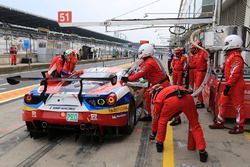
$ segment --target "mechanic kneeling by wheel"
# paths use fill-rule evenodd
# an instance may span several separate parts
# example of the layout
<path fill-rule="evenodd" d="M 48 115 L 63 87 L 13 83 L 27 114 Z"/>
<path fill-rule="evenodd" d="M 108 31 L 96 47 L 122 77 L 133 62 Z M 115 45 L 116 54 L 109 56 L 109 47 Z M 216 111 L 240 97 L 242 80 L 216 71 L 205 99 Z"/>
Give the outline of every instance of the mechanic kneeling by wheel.
<path fill-rule="evenodd" d="M 206 151 L 206 144 L 203 133 L 202 129 L 198 120 L 198 115 L 196 107 L 193 98 L 188 90 L 180 86 L 175 85 L 164 88 L 159 85 L 155 85 L 150 89 L 150 94 L 152 98 L 152 102 L 154 105 L 153 115 L 152 128 L 152 132 L 149 139 L 154 140 L 156 136 L 156 144 L 157 152 L 163 152 L 163 145 L 165 138 L 166 134 L 167 126 L 169 120 L 182 112 L 185 114 L 189 121 L 189 127 L 188 140 L 187 149 L 190 150 L 195 150 L 195 149 L 199 150 L 200 162 L 206 162 L 208 157 L 208 153 Z"/>
<path fill-rule="evenodd" d="M 157 84 L 159 84 L 165 87 L 169 86 L 169 81 L 166 75 L 163 70 L 161 65 L 153 58 L 154 50 L 153 46 L 149 44 L 145 44 L 141 45 L 138 51 L 139 53 L 139 58 L 144 60 L 140 66 L 140 71 L 127 77 L 122 77 L 121 80 L 122 82 L 135 81 L 139 79 L 140 78 L 145 77 L 152 86 L 151 87 Z M 151 102 L 150 93 L 149 95 L 150 88 L 149 88 L 145 91 L 144 96 L 144 102 L 146 103 L 146 107 L 145 107 L 148 113 L 147 114 L 144 118 L 141 118 L 141 121 L 150 121 L 152 120 L 151 113 Z"/>

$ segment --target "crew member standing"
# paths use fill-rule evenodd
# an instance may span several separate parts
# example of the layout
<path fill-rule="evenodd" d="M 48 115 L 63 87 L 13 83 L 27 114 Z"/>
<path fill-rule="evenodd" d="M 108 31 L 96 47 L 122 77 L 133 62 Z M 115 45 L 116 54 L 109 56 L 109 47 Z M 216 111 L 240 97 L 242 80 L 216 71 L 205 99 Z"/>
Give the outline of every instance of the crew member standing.
<path fill-rule="evenodd" d="M 173 58 L 173 54 L 171 49 L 169 49 L 167 55 L 167 59 L 168 63 L 167 61 L 168 65 L 168 70 L 170 76 L 172 74 L 171 63 L 171 62 Z"/>
<path fill-rule="evenodd" d="M 195 73 L 195 56 L 194 58 L 195 54 L 194 56 L 191 52 L 188 54 L 188 69 L 189 81 L 189 85 L 190 85 L 192 90 L 194 90 Z"/>
<path fill-rule="evenodd" d="M 200 160 L 202 162 L 206 162 L 208 155 L 206 151 L 206 144 L 203 133 L 202 129 L 198 120 L 198 115 L 193 98 L 188 90 L 180 86 L 175 85 L 164 88 L 160 85 L 156 85 L 152 87 L 150 93 L 152 98 L 152 102 L 154 105 L 153 115 L 152 130 L 150 137 L 151 141 L 156 135 L 156 144 L 157 152 L 162 152 L 164 147 L 163 145 L 166 135 L 168 121 L 173 117 L 183 112 L 186 116 L 189 121 L 188 143 L 187 146 L 188 150 L 195 150 L 195 149 L 199 150 Z"/>
<path fill-rule="evenodd" d="M 17 54 L 16 56 L 17 52 L 16 49 L 12 47 L 10 47 L 9 51 L 11 55 L 11 65 L 16 65 L 16 60 Z"/>
<path fill-rule="evenodd" d="M 205 77 L 207 69 L 207 64 L 208 56 L 206 52 L 201 49 L 200 49 L 194 45 L 191 48 L 191 53 L 195 55 L 195 70 L 196 68 L 195 77 L 195 87 L 196 89 L 199 88 L 203 81 Z M 202 92 L 196 96 L 198 97 L 196 105 L 197 108 L 204 108 L 203 98 L 202 96 Z M 202 44 L 200 40 L 198 40 L 194 43 L 199 46 L 202 46 Z"/>
<path fill-rule="evenodd" d="M 182 86 L 183 82 L 183 72 L 185 71 L 186 65 L 186 58 L 183 54 L 183 52 L 182 48 L 179 47 L 175 49 L 175 55 L 171 63 L 171 67 L 173 71 L 173 85 L 178 85 Z"/>
<path fill-rule="evenodd" d="M 153 46 L 149 44 L 146 43 L 141 45 L 138 51 L 139 52 L 139 56 L 138 57 L 143 60 L 142 64 L 140 66 L 140 71 L 127 77 L 123 77 L 122 76 L 121 81 L 125 83 L 129 81 L 135 81 L 142 77 L 146 78 L 151 85 L 151 87 L 155 85 L 156 84 L 160 84 L 164 87 L 165 87 L 169 86 L 169 82 L 168 77 L 167 77 L 161 64 L 157 60 L 153 58 L 154 50 Z M 145 109 L 147 110 L 147 114 L 140 120 L 143 121 L 150 121 L 152 120 L 151 113 L 151 102 L 150 93 L 149 95 L 150 88 L 149 88 L 145 91 L 144 95 Z"/>
<path fill-rule="evenodd" d="M 241 53 L 240 49 L 243 43 L 241 38 L 237 35 L 230 35 L 225 38 L 224 43 L 225 44 L 223 50 L 226 51 L 226 60 L 224 64 L 224 76 L 226 81 L 225 86 L 225 88 L 222 94 L 220 95 L 219 100 L 219 113 L 215 124 L 208 126 L 212 129 L 223 129 L 224 127 L 224 116 L 227 111 L 227 107 L 230 102 L 233 104 L 234 109 L 236 112 L 236 126 L 228 132 L 231 134 L 239 134 L 244 132 L 244 127 L 245 117 L 243 108 L 244 100 L 244 86 L 245 84 L 243 75 L 244 73 L 244 61 L 241 55 Z"/>
<path fill-rule="evenodd" d="M 171 64 L 171 66 L 173 70 L 173 85 L 177 85 L 182 86 L 183 84 L 183 79 L 184 73 L 186 69 L 186 64 L 187 58 L 182 54 L 184 53 L 182 48 L 179 47 L 175 49 L 175 56 L 172 61 Z M 174 117 L 172 122 L 170 124 L 171 126 L 175 126 L 181 124 L 181 119 L 180 115 L 176 115 L 176 117 Z"/>

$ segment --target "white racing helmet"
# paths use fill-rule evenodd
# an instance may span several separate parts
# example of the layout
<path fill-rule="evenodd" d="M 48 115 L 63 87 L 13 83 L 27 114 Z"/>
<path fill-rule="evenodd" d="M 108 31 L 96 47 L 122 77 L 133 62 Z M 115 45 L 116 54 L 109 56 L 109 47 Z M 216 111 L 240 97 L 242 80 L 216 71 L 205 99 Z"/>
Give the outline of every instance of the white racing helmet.
<path fill-rule="evenodd" d="M 154 52 L 154 49 L 152 45 L 145 43 L 147 44 L 143 44 L 139 47 L 138 51 L 139 53 L 138 58 L 142 59 L 143 58 L 151 56 L 153 56 Z"/>
<path fill-rule="evenodd" d="M 233 49 L 238 49 L 242 47 L 243 42 L 240 36 L 236 35 L 230 35 L 226 37 L 224 41 L 224 44 L 223 51 L 225 51 Z"/>

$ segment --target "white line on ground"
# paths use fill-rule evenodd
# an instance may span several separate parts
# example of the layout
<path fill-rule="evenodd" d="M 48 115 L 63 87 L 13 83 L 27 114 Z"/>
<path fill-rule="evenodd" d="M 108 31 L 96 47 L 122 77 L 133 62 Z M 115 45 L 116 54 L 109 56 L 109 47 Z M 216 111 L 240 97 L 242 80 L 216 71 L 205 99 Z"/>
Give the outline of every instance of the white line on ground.
<path fill-rule="evenodd" d="M 3 83 L 5 84 L 0 84 L 0 87 L 3 86 L 9 85 L 9 83 Z"/>

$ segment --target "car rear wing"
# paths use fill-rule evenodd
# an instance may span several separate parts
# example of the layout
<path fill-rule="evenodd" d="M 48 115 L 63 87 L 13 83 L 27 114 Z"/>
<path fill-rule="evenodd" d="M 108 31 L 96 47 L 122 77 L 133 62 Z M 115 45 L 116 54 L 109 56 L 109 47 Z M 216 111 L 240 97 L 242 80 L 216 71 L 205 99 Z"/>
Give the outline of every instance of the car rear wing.
<path fill-rule="evenodd" d="M 75 78 L 48 78 L 30 77 L 21 77 L 20 75 L 18 76 L 9 77 L 7 78 L 7 82 L 11 85 L 15 85 L 20 83 L 22 81 L 41 81 L 40 84 L 44 86 L 44 88 L 40 96 L 44 99 L 44 104 L 46 100 L 47 99 L 45 95 L 48 87 L 48 81 L 63 81 L 67 82 L 72 81 L 79 81 L 80 83 L 80 89 L 78 95 L 78 97 L 81 104 L 81 95 L 83 88 L 83 81 L 107 81 L 111 82 L 112 85 L 116 85 L 117 81 L 117 75 L 111 73 L 109 76 L 105 77 L 101 77 L 91 76 Z"/>
<path fill-rule="evenodd" d="M 42 82 L 41 83 L 47 83 L 47 81 L 80 81 L 80 82 L 84 80 L 93 81 L 110 81 L 112 85 L 115 85 L 117 82 L 117 76 L 115 74 L 111 74 L 107 77 L 94 77 L 96 76 L 90 77 L 91 76 L 86 77 L 70 78 L 48 78 L 30 77 L 21 77 L 20 75 L 18 76 L 9 77 L 7 78 L 7 82 L 11 85 L 15 85 L 20 83 L 22 81 L 34 81 L 38 80 Z M 45 84 L 41 84 L 43 85 Z"/>

